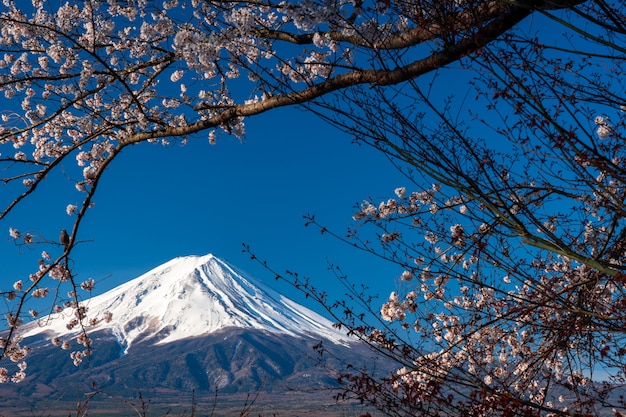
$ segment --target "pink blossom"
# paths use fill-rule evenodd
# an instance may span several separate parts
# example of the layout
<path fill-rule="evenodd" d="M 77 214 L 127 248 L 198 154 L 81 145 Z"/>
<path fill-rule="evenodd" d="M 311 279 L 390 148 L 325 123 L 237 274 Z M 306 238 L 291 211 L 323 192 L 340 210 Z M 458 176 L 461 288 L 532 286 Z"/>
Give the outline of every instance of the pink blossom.
<path fill-rule="evenodd" d="M 103 320 L 107 323 L 111 322 L 113 315 L 110 311 L 106 311 L 103 315 Z"/>
<path fill-rule="evenodd" d="M 172 82 L 176 82 L 183 78 L 184 73 L 182 70 L 178 70 L 176 71 L 175 71 L 171 74 L 170 79 Z"/>
<path fill-rule="evenodd" d="M 89 278 L 89 279 L 85 281 L 80 284 L 81 289 L 82 289 L 86 291 L 91 291 L 93 290 L 95 286 L 95 282 L 93 278 Z"/>
<path fill-rule="evenodd" d="M 38 288 L 32 292 L 32 296 L 36 298 L 45 298 L 49 293 L 49 289 L 47 288 Z"/>
<path fill-rule="evenodd" d="M 26 376 L 26 374 L 22 371 L 17 371 L 11 378 L 11 382 L 16 383 L 22 382 Z"/>
<path fill-rule="evenodd" d="M 413 273 L 410 271 L 407 270 L 403 271 L 400 278 L 404 281 L 411 281 L 413 278 Z"/>

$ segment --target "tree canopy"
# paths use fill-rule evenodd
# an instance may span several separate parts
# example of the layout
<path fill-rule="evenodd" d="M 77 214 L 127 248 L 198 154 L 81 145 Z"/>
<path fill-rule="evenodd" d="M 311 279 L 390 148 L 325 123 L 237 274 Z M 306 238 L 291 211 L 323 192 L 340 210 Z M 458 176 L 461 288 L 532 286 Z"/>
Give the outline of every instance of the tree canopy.
<path fill-rule="evenodd" d="M 46 187 L 50 174 L 63 169 L 68 188 L 83 192 L 82 204 L 66 206 L 74 224 L 58 237 L 33 235 L 11 227 L 10 235 L 20 245 L 45 247 L 33 273 L 2 292 L 10 307 L 3 356 L 18 364 L 16 370 L 1 368 L 1 381 L 24 379 L 26 350 L 17 337 L 28 297 L 46 297 L 54 285 L 69 286 L 73 296 L 51 309 L 74 308 L 73 326 L 87 328 L 98 320 L 82 308 L 80 291 L 92 288 L 94 282 L 75 283 L 68 261 L 102 176 L 123 149 L 140 142 L 164 143 L 245 135 L 245 118 L 283 106 L 303 106 L 356 137 L 357 141 L 383 151 L 408 178 L 387 202 L 366 201 L 355 210 L 357 227 L 338 237 L 403 267 L 399 287 L 381 307 L 351 286 L 353 300 L 381 320 L 363 323 L 358 308 L 343 300 L 338 320 L 379 351 L 399 362 L 398 373 L 378 380 L 365 371 L 344 377 L 347 391 L 393 415 L 600 415 L 608 409 L 624 410 L 625 345 L 624 200 L 624 60 L 626 56 L 626 6 L 623 1 L 537 0 L 285 1 L 168 1 L 126 0 L 58 2 L 35 0 L 30 4 L 5 0 L 0 9 L 0 86 L 5 103 L 0 124 L 0 162 L 5 189 L 0 219 L 28 203 L 32 195 Z M 453 94 L 444 88 L 454 69 L 470 75 L 467 90 Z M 532 19 L 541 22 L 541 30 L 525 25 Z M 92 342 L 83 337 L 86 354 Z M 333 304 L 319 297 L 334 312 Z"/>

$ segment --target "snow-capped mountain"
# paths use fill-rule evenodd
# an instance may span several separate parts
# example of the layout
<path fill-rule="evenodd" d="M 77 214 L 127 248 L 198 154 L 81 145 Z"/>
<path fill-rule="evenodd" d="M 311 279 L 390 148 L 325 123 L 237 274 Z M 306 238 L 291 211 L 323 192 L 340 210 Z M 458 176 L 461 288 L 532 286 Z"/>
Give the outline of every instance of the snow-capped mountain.
<path fill-rule="evenodd" d="M 110 323 L 100 320 L 96 325 L 86 328 L 90 331 L 110 330 L 126 352 L 137 339 L 161 345 L 184 339 L 207 335 L 226 328 L 255 329 L 275 334 L 330 340 L 337 344 L 349 344 L 349 337 L 335 329 L 330 321 L 309 309 L 300 305 L 250 277 L 246 277 L 222 260 L 210 255 L 179 257 L 157 267 L 141 276 L 100 295 L 86 301 L 88 319 L 94 317 L 101 318 L 108 312 L 112 314 Z M 74 310 L 68 309 L 62 313 L 44 318 L 23 327 L 23 337 L 39 336 L 43 334 L 66 337 L 77 331 L 77 327 L 71 330 L 66 327 L 67 323 L 74 315 Z"/>
<path fill-rule="evenodd" d="M 279 394 L 337 387 L 337 372 L 362 366 L 380 369 L 392 369 L 384 363 L 377 365 L 368 347 L 335 329 L 330 321 L 240 272 L 213 255 L 176 258 L 131 281 L 83 302 L 88 309 L 83 324 L 111 313 L 110 322 L 102 320 L 85 328 L 92 341 L 90 355 L 75 365 L 76 354 L 84 351 L 78 325 L 72 331 L 65 326 L 76 316 L 73 309 L 21 326 L 24 345 L 30 347 L 26 380 L 20 384 L 0 384 L 0 398 L 18 398 L 15 407 L 22 407 L 24 399 L 61 398 L 68 394 L 75 405 L 75 395 L 96 386 L 109 394 L 123 397 L 138 391 L 152 399 L 175 401 L 181 395 L 195 394 L 213 396 L 218 389 L 221 396 L 256 393 Z M 56 346 L 54 336 L 62 343 Z"/>

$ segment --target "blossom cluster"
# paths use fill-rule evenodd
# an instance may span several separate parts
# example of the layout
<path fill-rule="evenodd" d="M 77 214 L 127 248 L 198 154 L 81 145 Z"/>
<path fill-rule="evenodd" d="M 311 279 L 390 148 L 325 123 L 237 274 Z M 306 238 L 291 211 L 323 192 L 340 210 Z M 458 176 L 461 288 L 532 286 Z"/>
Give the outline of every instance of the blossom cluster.
<path fill-rule="evenodd" d="M 415 192 L 411 193 L 407 198 L 406 193 L 406 188 L 400 187 L 395 190 L 396 195 L 402 201 L 393 198 L 380 202 L 377 206 L 369 201 L 363 202 L 359 210 L 354 214 L 353 219 L 358 220 L 372 219 L 381 220 L 395 214 L 403 215 L 416 213 L 425 208 L 431 212 L 436 212 L 438 209 L 438 204 L 435 199 L 436 194 L 440 188 L 439 184 L 434 184 L 430 190 Z"/>
<path fill-rule="evenodd" d="M 11 376 L 10 372 L 4 367 L 0 367 L 0 383 L 5 383 L 9 382 L 18 383 L 22 381 L 26 376 L 25 371 L 27 364 L 24 360 L 28 353 L 28 349 L 19 345 L 20 339 L 21 338 L 17 337 L 9 340 L 0 337 L 0 348 L 3 349 L 4 357 L 7 357 L 12 362 L 16 363 L 18 368 Z"/>
<path fill-rule="evenodd" d="M 601 116 L 597 116 L 594 121 L 597 126 L 596 133 L 600 139 L 607 139 L 612 132 L 612 129 L 608 117 Z"/>
<path fill-rule="evenodd" d="M 625 281 L 617 271 L 626 265 L 626 247 L 621 240 L 626 229 L 612 232 L 594 210 L 588 208 L 588 221 L 576 227 L 564 217 L 552 215 L 537 220 L 536 237 L 554 234 L 580 253 L 603 254 L 604 270 L 582 257 L 561 253 L 559 249 L 512 251 L 515 240 L 511 237 L 504 239 L 497 233 L 503 222 L 491 218 L 484 205 L 465 196 L 443 197 L 441 187 L 436 186 L 424 191 L 410 193 L 402 186 L 394 191 L 397 198 L 385 200 L 377 205 L 369 201 L 363 202 L 353 219 L 376 225 L 385 232 L 378 235 L 387 257 L 404 268 L 399 277 L 399 289 L 391 293 L 380 309 L 380 317 L 394 329 L 396 325 L 407 331 L 412 353 L 402 360 L 412 359 L 413 366 L 402 366 L 390 380 L 390 386 L 396 394 L 415 403 L 426 402 L 435 395 L 434 386 L 465 380 L 495 394 L 490 401 L 498 402 L 496 393 L 523 399 L 536 407 L 547 407 L 556 414 L 568 412 L 580 389 L 592 391 L 588 367 L 579 359 L 582 354 L 593 356 L 596 363 L 623 363 L 621 326 L 626 324 L 626 318 L 619 306 L 626 306 Z M 535 201 L 538 192 L 523 194 L 518 191 L 509 193 L 511 207 L 518 206 L 515 211 L 504 211 L 511 216 L 522 216 L 524 208 Z M 381 330 L 373 330 L 369 341 L 407 354 L 407 347 L 396 346 Z M 417 234 L 424 236 L 424 242 L 407 244 L 406 238 Z M 584 201 L 591 207 L 597 206 L 597 199 Z"/>
<path fill-rule="evenodd" d="M 64 350 L 72 350 L 73 342 L 81 348 L 70 353 L 70 358 L 75 366 L 80 365 L 84 359 L 92 354 L 92 350 L 93 340 L 88 336 L 88 332 L 92 330 L 102 322 L 109 323 L 112 319 L 112 312 L 106 311 L 100 316 L 90 316 L 88 313 L 88 307 L 80 303 L 74 302 L 67 302 L 65 309 L 59 306 L 56 310 L 56 316 L 51 316 L 50 319 L 55 320 L 66 320 L 66 328 L 71 331 L 70 335 L 63 339 L 58 336 L 52 336 L 51 343 L 55 346 L 57 346 Z M 82 284 L 81 287 L 85 286 L 89 288 L 93 286 L 93 280 L 89 279 Z"/>
<path fill-rule="evenodd" d="M 61 320 L 66 321 L 66 328 L 74 332 L 66 340 L 62 340 L 58 337 L 53 337 L 51 341 L 53 345 L 59 346 L 65 350 L 70 349 L 72 340 L 83 347 L 82 351 L 72 351 L 71 358 L 76 365 L 80 364 L 84 358 L 91 354 L 92 339 L 87 336 L 87 331 L 93 328 L 102 322 L 110 322 L 112 318 L 111 312 L 107 311 L 98 317 L 89 315 L 87 306 L 80 301 L 79 294 L 75 291 L 70 291 L 67 295 L 68 299 L 61 305 L 54 306 L 52 315 L 40 319 L 39 312 L 33 309 L 29 309 L 30 316 L 43 326 L 48 324 L 50 320 Z M 54 261 L 47 251 L 42 251 L 38 271 L 30 275 L 30 283 L 26 284 L 23 280 L 18 280 L 13 283 L 13 289 L 7 297 L 8 302 L 29 295 L 35 298 L 46 298 L 51 293 L 51 289 L 42 285 L 44 278 L 48 278 L 57 283 L 56 296 L 58 300 L 58 288 L 65 283 L 73 280 L 72 274 L 66 263 Z M 8 312 L 4 317 L 13 335 L 10 339 L 0 339 L 0 348 L 3 352 L 3 356 L 18 364 L 18 370 L 11 375 L 6 367 L 0 367 L 0 383 L 11 382 L 21 382 L 26 376 L 26 357 L 29 351 L 28 347 L 23 347 L 19 345 L 20 340 L 19 333 L 24 323 L 22 316 Z M 95 287 L 95 281 L 92 277 L 77 285 L 84 291 L 92 291 Z M 10 233 L 17 240 L 25 235 L 11 228 Z"/>

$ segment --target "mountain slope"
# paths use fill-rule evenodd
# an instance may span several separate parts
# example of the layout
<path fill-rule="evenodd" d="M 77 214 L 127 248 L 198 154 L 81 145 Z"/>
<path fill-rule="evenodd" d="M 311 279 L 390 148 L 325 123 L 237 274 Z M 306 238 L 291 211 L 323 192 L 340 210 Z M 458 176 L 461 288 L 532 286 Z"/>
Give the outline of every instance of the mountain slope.
<path fill-rule="evenodd" d="M 309 390 L 317 388 L 336 386 L 335 371 L 345 368 L 344 359 L 354 365 L 369 362 L 368 353 L 361 347 L 329 344 L 326 348 L 333 353 L 322 357 L 313 348 L 318 342 L 311 339 L 271 333 L 255 329 L 225 328 L 207 335 L 183 339 L 165 344 L 153 345 L 146 341 L 137 341 L 121 356 L 122 349 L 111 335 L 104 331 L 94 333 L 94 350 L 92 356 L 78 366 L 73 366 L 67 352 L 48 344 L 38 344 L 34 346 L 29 362 L 27 379 L 21 384 L 0 386 L 0 397 L 4 388 L 19 390 L 21 397 L 37 396 L 37 392 L 52 393 L 63 393 L 69 386 L 75 392 L 82 388 L 86 390 L 93 383 L 110 394 L 121 395 L 138 392 L 157 392 L 170 395 L 195 391 L 199 393 L 213 393 L 217 390 L 222 393 L 282 392 L 292 390 Z"/>
<path fill-rule="evenodd" d="M 176 258 L 104 294 L 94 297 L 86 302 L 88 317 L 101 317 L 107 312 L 113 313 L 111 323 L 100 322 L 88 330 L 110 330 L 126 350 L 137 340 L 151 340 L 156 344 L 163 344 L 187 338 L 206 335 L 228 327 L 263 330 L 272 333 L 294 336 L 326 339 L 343 345 L 349 342 L 348 337 L 334 329 L 330 321 L 287 298 L 259 282 L 244 276 L 226 263 L 213 255 Z M 23 337 L 30 337 L 47 333 L 56 336 L 69 336 L 77 330 L 67 330 L 66 323 L 74 312 L 68 310 L 56 316 L 50 316 L 23 327 Z"/>

